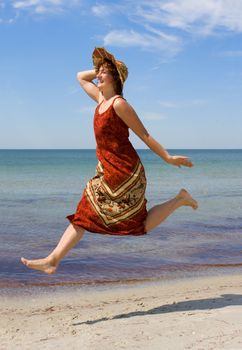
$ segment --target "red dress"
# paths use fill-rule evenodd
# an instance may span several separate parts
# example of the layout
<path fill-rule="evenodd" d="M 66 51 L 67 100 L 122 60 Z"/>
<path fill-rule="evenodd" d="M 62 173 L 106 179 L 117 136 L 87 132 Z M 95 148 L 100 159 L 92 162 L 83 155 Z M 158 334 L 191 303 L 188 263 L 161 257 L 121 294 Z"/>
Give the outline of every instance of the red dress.
<path fill-rule="evenodd" d="M 146 179 L 144 169 L 139 157 L 129 140 L 129 132 L 128 127 L 115 112 L 113 105 L 116 98 L 123 98 L 119 96 L 114 99 L 109 107 L 105 112 L 99 113 L 100 104 L 96 107 L 94 118 L 94 129 L 97 145 L 96 154 L 98 159 L 98 163 L 96 169 L 96 174 L 87 184 L 75 213 L 66 217 L 73 224 L 80 226 L 90 232 L 115 235 L 142 235 L 146 233 L 144 223 L 147 216 L 145 193 L 146 185 Z"/>

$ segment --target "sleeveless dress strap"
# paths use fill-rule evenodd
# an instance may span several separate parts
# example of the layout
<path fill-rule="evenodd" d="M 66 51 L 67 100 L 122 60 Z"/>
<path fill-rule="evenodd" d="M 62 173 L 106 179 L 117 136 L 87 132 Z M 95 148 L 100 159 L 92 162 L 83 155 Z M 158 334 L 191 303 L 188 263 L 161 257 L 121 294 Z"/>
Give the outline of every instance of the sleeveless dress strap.
<path fill-rule="evenodd" d="M 126 100 L 123 96 L 119 95 L 120 96 L 116 96 L 113 100 L 110 106 L 113 105 L 114 101 L 119 98 L 121 98 L 125 100 Z M 100 107 L 101 105 L 104 101 L 104 99 L 99 103 L 98 102 L 97 107 Z"/>
<path fill-rule="evenodd" d="M 116 99 L 121 98 L 125 100 L 123 97 L 124 96 L 119 96 L 121 95 L 117 96 L 113 99 L 112 104 L 113 105 Z"/>

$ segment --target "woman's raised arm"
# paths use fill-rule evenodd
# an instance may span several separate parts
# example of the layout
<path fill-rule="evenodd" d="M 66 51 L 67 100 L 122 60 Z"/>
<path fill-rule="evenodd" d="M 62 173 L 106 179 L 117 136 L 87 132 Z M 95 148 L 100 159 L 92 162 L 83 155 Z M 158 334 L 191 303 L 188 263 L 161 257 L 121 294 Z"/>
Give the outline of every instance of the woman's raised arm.
<path fill-rule="evenodd" d="M 96 77 L 96 72 L 93 68 L 93 70 L 82 71 L 77 73 L 77 79 L 79 82 L 84 91 L 94 100 L 97 102 L 99 102 L 100 98 L 100 94 L 99 90 L 95 84 L 94 85 L 93 81 Z"/>

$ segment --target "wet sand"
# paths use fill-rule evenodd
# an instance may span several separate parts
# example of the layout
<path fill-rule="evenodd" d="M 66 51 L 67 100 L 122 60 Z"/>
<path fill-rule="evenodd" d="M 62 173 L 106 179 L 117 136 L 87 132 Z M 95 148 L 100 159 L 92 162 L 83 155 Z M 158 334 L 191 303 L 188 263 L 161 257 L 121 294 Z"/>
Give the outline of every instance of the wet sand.
<path fill-rule="evenodd" d="M 0 335 L 1 349 L 71 349 L 96 350 L 103 349 L 107 350 L 122 349 L 183 350 L 187 349 L 198 350 L 242 349 L 242 278 L 238 275 L 226 275 L 217 277 L 204 277 L 170 281 L 155 282 L 114 286 L 110 285 L 100 288 L 50 289 L 46 293 L 23 294 L 19 296 L 0 296 L 1 317 L 0 322 Z"/>

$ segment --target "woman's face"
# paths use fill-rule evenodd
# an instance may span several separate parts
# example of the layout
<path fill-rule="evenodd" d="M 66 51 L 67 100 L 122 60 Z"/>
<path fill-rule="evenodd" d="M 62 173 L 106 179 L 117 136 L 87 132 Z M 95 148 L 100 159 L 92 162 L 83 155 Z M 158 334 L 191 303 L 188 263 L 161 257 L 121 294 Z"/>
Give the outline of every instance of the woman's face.
<path fill-rule="evenodd" d="M 114 80 L 112 76 L 107 67 L 108 66 L 102 65 L 99 69 L 99 70 L 96 76 L 98 80 L 97 88 L 101 89 L 109 87 L 110 89 L 110 85 L 113 86 Z"/>

